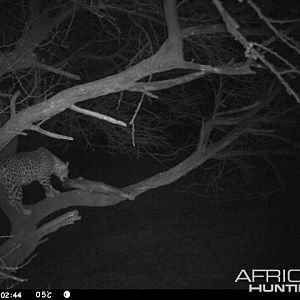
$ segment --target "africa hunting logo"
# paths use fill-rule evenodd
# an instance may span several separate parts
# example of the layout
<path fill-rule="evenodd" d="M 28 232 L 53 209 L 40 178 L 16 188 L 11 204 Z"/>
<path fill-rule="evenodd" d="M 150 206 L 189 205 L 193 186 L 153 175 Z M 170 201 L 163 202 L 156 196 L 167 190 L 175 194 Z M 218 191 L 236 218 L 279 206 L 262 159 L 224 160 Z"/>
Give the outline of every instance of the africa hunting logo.
<path fill-rule="evenodd" d="M 283 269 L 254 269 L 248 272 L 243 268 L 239 273 L 235 280 L 236 283 L 241 282 L 248 282 L 249 286 L 249 292 L 300 292 L 300 269 L 291 269 L 287 270 Z"/>

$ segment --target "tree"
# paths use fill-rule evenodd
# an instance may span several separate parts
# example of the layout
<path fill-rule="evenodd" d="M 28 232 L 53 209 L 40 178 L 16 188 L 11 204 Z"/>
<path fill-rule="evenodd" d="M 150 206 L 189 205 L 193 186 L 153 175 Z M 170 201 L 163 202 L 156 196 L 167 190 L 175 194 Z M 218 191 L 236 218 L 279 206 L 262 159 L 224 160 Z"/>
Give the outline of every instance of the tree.
<path fill-rule="evenodd" d="M 295 62 L 300 51 L 295 34 L 299 20 L 296 14 L 287 20 L 284 11 L 273 10 L 265 3 L 260 7 L 251 0 L 227 3 L 219 0 L 207 1 L 182 1 L 168 0 L 151 2 L 145 1 L 120 2 L 52 1 L 40 1 L 30 0 L 26 2 L 2 2 L 3 10 L 8 12 L 4 19 L 17 18 L 14 29 L 7 27 L 1 38 L 3 44 L 0 62 L 1 85 L 0 138 L 0 150 L 8 152 L 15 151 L 15 147 L 7 147 L 18 136 L 25 136 L 32 131 L 64 142 L 84 139 L 87 145 L 91 145 L 93 138 L 101 133 L 105 134 L 110 150 L 150 154 L 156 158 L 160 157 L 158 149 L 175 155 L 181 146 L 174 146 L 168 138 L 173 128 L 198 128 L 197 139 L 194 131 L 193 142 L 186 142 L 190 155 L 180 163 L 167 171 L 153 176 L 123 189 L 133 199 L 147 190 L 172 183 L 212 158 L 221 161 L 228 158 L 269 153 L 289 155 L 290 151 L 283 143 L 289 143 L 298 148 L 299 143 L 276 133 L 274 129 L 300 110 L 293 104 L 300 101 L 299 96 L 294 87 L 299 71 Z M 1 207 L 12 223 L 12 232 L 0 248 L 2 279 L 10 278 L 17 282 L 24 280 L 12 275 L 33 252 L 39 244 L 47 240 L 46 235 L 81 219 L 78 210 L 72 210 L 51 221 L 36 227 L 44 218 L 53 212 L 72 206 L 103 206 L 114 205 L 126 199 L 120 195 L 103 193 L 100 182 L 74 179 L 69 184 L 78 190 L 63 193 L 51 200 L 45 199 L 32 207 L 32 216 L 21 216 L 8 204 L 4 190 L 0 187 Z M 269 140 L 276 140 L 278 147 L 267 147 Z M 279 99 L 284 93 L 291 96 L 286 100 Z M 263 140 L 257 150 L 252 146 Z M 280 1 L 273 6 L 283 5 Z"/>

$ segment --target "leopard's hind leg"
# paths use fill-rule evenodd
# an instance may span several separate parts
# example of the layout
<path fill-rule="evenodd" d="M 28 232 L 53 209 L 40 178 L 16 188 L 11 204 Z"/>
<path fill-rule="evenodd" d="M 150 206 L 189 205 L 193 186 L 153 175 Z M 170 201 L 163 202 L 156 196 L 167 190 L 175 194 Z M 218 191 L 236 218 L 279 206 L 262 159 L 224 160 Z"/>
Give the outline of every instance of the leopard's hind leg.
<path fill-rule="evenodd" d="M 23 194 L 21 185 L 16 184 L 8 188 L 7 192 L 9 200 L 9 204 L 13 207 L 19 212 L 25 215 L 29 215 L 31 214 L 31 210 L 29 209 L 25 209 L 22 203 Z"/>

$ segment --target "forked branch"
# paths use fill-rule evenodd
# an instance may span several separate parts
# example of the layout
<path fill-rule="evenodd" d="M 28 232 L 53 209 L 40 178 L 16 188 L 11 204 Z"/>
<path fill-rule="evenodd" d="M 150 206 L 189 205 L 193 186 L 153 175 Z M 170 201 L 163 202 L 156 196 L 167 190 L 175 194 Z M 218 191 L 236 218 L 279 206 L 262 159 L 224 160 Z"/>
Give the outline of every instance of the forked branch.
<path fill-rule="evenodd" d="M 24 262 L 26 258 L 30 257 L 38 245 L 48 239 L 45 236 L 65 226 L 70 225 L 81 219 L 77 210 L 70 211 L 53 220 L 47 222 L 40 226 L 41 223 L 46 217 L 55 212 L 67 208 L 85 206 L 102 207 L 114 205 L 129 198 L 133 200 L 140 194 L 149 190 L 162 186 L 167 185 L 174 182 L 202 164 L 209 159 L 217 158 L 224 150 L 243 134 L 247 133 L 247 128 L 255 122 L 253 115 L 253 110 L 247 116 L 243 117 L 233 130 L 216 143 L 208 145 L 208 141 L 213 126 L 211 122 L 203 122 L 200 135 L 198 147 L 189 157 L 177 165 L 165 172 L 160 173 L 134 184 L 121 189 L 123 193 L 109 193 L 103 188 L 103 183 L 83 180 L 74 180 L 74 185 L 70 179 L 70 186 L 77 187 L 77 190 L 62 193 L 53 198 L 47 198 L 34 205 L 25 206 L 33 212 L 28 216 L 22 215 L 9 205 L 3 186 L 0 186 L 0 196 L 2 200 L 0 204 L 3 211 L 8 216 L 12 226 L 12 230 L 7 241 L 0 248 L 0 256 L 2 259 L 2 272 L 7 272 L 7 267 L 16 268 Z"/>

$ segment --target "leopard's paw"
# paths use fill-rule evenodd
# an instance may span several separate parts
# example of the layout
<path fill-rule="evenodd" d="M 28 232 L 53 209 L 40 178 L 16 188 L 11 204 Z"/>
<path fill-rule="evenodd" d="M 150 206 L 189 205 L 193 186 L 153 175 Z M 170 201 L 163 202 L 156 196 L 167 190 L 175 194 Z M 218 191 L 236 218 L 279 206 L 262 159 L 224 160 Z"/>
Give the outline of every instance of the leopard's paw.
<path fill-rule="evenodd" d="M 60 195 L 60 191 L 58 191 L 54 189 L 52 190 L 48 190 L 50 191 L 45 192 L 46 197 L 54 197 L 58 195 L 59 193 Z"/>
<path fill-rule="evenodd" d="M 25 209 L 25 207 L 22 211 L 23 214 L 26 215 L 31 215 L 32 211 L 29 209 Z"/>

